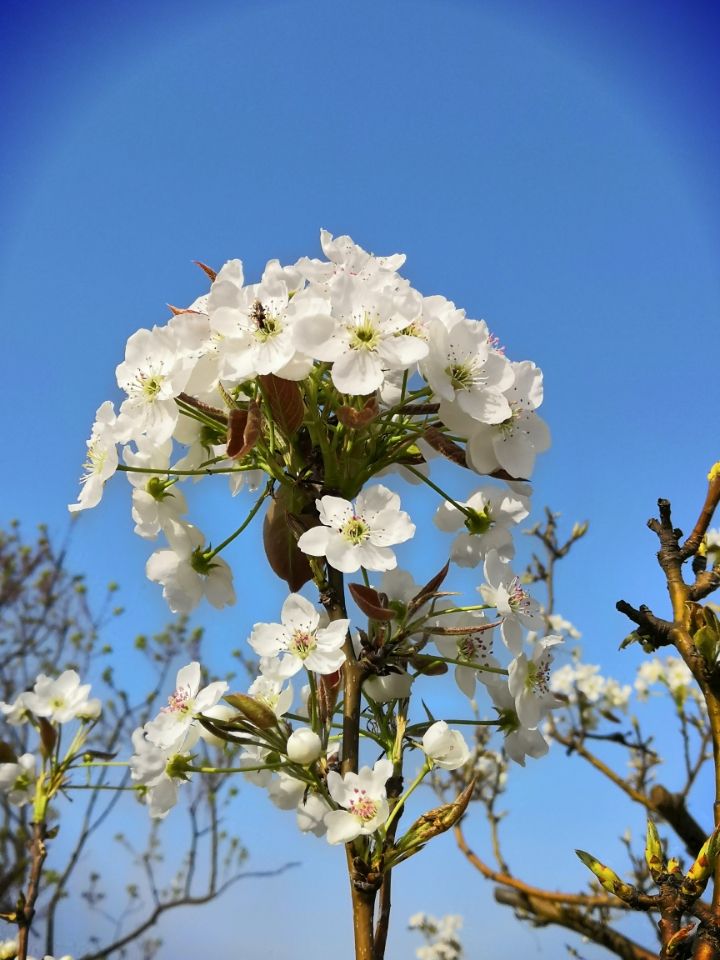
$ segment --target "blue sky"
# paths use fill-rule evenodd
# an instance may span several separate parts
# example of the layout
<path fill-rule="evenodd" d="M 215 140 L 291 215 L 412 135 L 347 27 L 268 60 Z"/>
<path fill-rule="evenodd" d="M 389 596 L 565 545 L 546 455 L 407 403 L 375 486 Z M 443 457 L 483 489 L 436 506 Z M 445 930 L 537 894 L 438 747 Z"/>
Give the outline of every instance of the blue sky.
<path fill-rule="evenodd" d="M 93 411 L 105 397 L 116 397 L 113 374 L 131 332 L 165 319 L 164 303 L 186 304 L 205 288 L 193 258 L 217 265 L 237 255 L 253 277 L 267 259 L 317 255 L 319 227 L 347 234 L 376 253 L 406 252 L 406 274 L 423 293 L 442 293 L 490 323 L 515 359 L 532 358 L 546 371 L 546 416 L 555 442 L 536 471 L 535 502 L 591 522 L 591 533 L 560 579 L 560 609 L 582 628 L 588 658 L 627 679 L 638 662 L 638 652 L 615 653 L 627 626 L 613 609 L 618 597 L 662 607 L 664 600 L 644 522 L 660 494 L 675 501 L 678 525 L 690 529 L 709 465 L 720 456 L 715 408 L 718 357 L 720 149 L 716 96 L 720 71 L 713 46 L 718 16 L 709 4 L 670 1 L 416 2 L 261 2 L 47 3 L 6 1 L 0 12 L 0 84 L 6 92 L 0 124 L 0 283 L 5 310 L 0 419 L 4 441 L 2 520 L 46 521 L 59 536 L 65 532 Z M 303 872 L 269 885 L 240 889 L 245 956 L 284 960 L 324 942 L 309 914 L 321 904 L 326 939 L 341 944 L 346 931 L 344 878 L 335 852 L 295 835 L 281 815 L 256 802 L 247 789 L 241 806 L 256 865 L 278 863 L 288 843 Z M 514 925 L 447 841 L 398 874 L 394 956 L 411 955 L 403 918 L 417 910 L 466 913 L 469 954 L 501 957 L 522 949 L 556 957 L 565 935 L 533 934 Z M 613 838 L 639 819 L 607 800 L 607 818 L 587 820 L 588 797 L 605 797 L 573 762 L 558 757 L 520 774 L 513 794 L 518 830 L 510 851 L 533 849 L 563 866 L 556 883 L 578 882 L 571 851 L 591 834 L 618 850 Z M 132 536 L 126 486 L 120 477 L 99 509 L 82 518 L 73 534 L 72 561 L 96 583 L 119 579 L 129 613 L 113 639 L 118 650 L 137 631 L 159 626 L 167 616 L 162 601 L 142 573 L 148 547 Z M 282 586 L 240 581 L 238 606 L 228 615 L 199 614 L 209 631 L 208 664 L 221 671 L 254 620 L 274 617 Z M 212 909 L 213 923 L 183 931 L 183 943 L 211 934 L 218 949 L 227 935 L 225 904 Z M 234 546 L 230 560 L 246 570 L 258 546 L 253 534 Z M 480 818 L 469 832 L 478 848 L 485 844 Z M 216 502 L 197 510 L 212 530 Z M 278 932 L 269 907 L 270 896 L 285 920 Z M 455 478 L 457 493 L 469 490 L 467 478 Z"/>

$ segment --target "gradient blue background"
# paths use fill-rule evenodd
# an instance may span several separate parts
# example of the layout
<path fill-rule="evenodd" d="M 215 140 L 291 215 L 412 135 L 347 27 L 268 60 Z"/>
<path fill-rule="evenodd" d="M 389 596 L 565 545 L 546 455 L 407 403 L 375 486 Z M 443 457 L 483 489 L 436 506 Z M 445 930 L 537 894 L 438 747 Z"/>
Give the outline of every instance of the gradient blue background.
<path fill-rule="evenodd" d="M 3 441 L 2 520 L 47 521 L 59 537 L 65 532 L 93 412 L 103 399 L 116 396 L 113 374 L 129 334 L 166 318 L 165 302 L 184 305 L 206 288 L 192 258 L 215 264 L 240 256 L 252 278 L 268 258 L 318 255 L 318 228 L 347 233 L 376 253 L 407 252 L 406 274 L 423 293 L 442 293 L 490 323 L 515 359 L 532 358 L 544 368 L 553 447 L 537 468 L 535 502 L 592 522 L 591 533 L 561 577 L 559 609 L 583 629 L 587 656 L 627 681 L 639 661 L 639 650 L 615 653 L 627 626 L 613 610 L 618 596 L 662 608 L 664 600 L 644 523 L 658 495 L 672 497 L 679 526 L 691 526 L 709 465 L 718 458 L 719 164 L 717 6 L 666 0 L 415 2 L 261 2 L 47 3 L 5 2 L 0 13 L 0 203 L 0 285 L 4 310 L 0 422 Z M 302 867 L 278 880 L 242 886 L 222 902 L 165 925 L 166 949 L 226 957 L 230 941 L 250 960 L 350 955 L 345 880 L 339 852 L 305 837 L 248 786 L 234 809 L 258 868 L 298 858 Z M 571 850 L 581 844 L 623 863 L 617 836 L 642 822 L 573 760 L 558 756 L 518 772 L 509 801 L 508 860 L 526 879 L 570 888 L 584 878 Z M 403 930 L 406 916 L 418 910 L 465 913 L 468 956 L 560 955 L 572 935 L 519 927 L 445 837 L 398 873 L 390 957 L 411 956 L 415 940 Z M 118 477 L 99 509 L 79 520 L 70 557 L 98 589 L 108 579 L 120 579 L 128 613 L 111 637 L 129 679 L 138 668 L 128 647 L 135 632 L 161 626 L 167 615 L 158 590 L 143 579 L 148 546 L 132 536 L 127 485 Z M 238 571 L 239 604 L 228 614 L 198 613 L 208 630 L 207 666 L 221 672 L 254 620 L 274 618 L 284 589 L 276 582 L 257 580 L 257 529 L 228 555 Z M 194 497 L 194 515 L 217 541 L 245 507 L 222 493 L 208 503 Z M 445 540 L 426 532 L 421 574 L 439 566 Z M 467 830 L 475 847 L 488 847 L 480 814 Z M 470 489 L 468 478 L 443 473 L 458 495 Z M 75 951 L 70 928 L 62 950 Z"/>

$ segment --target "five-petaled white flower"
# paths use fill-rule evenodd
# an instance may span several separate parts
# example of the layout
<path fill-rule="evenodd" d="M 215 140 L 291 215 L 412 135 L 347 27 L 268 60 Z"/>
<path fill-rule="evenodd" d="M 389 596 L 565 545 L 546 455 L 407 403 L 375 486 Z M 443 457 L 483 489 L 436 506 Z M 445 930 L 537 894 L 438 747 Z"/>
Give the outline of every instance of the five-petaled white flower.
<path fill-rule="evenodd" d="M 19 756 L 16 762 L 0 763 L 0 792 L 6 793 L 10 802 L 17 807 L 33 801 L 35 792 L 36 770 L 36 757 L 29 752 Z"/>
<path fill-rule="evenodd" d="M 178 520 L 167 519 L 164 531 L 170 543 L 170 549 L 161 549 L 150 556 L 146 564 L 146 574 L 151 581 L 158 582 L 163 585 L 163 595 L 173 613 L 189 613 L 196 607 L 204 596 L 217 609 L 234 604 L 236 599 L 232 579 L 232 572 L 226 561 L 219 556 L 208 557 L 203 549 L 205 542 L 204 534 L 192 525 Z"/>
<path fill-rule="evenodd" d="M 529 728 L 536 728 L 544 715 L 551 709 L 560 705 L 550 687 L 550 668 L 554 655 L 551 651 L 552 647 L 564 641 L 561 637 L 550 635 L 535 642 L 531 658 L 521 652 L 509 665 L 508 688 L 515 701 L 515 705 L 518 716 L 523 725 Z"/>
<path fill-rule="evenodd" d="M 486 583 L 479 586 L 478 589 L 486 603 L 495 608 L 503 620 L 500 628 L 502 639 L 513 654 L 519 653 L 522 646 L 522 627 L 534 630 L 542 628 L 542 618 L 538 602 L 525 591 L 518 576 L 513 573 L 509 564 L 502 561 L 496 550 L 490 550 L 486 557 L 484 567 Z"/>
<path fill-rule="evenodd" d="M 348 772 L 344 777 L 334 771 L 329 772 L 327 782 L 329 793 L 336 804 L 343 809 L 333 810 L 325 815 L 328 842 L 332 844 L 346 843 L 361 835 L 373 834 L 385 821 L 389 815 L 389 808 L 386 791 L 387 780 L 391 777 L 393 769 L 392 762 L 385 757 L 376 762 L 372 770 L 368 767 L 362 767 L 358 773 Z"/>
<path fill-rule="evenodd" d="M 71 513 L 95 507 L 101 500 L 105 483 L 115 472 L 118 465 L 117 444 L 119 435 L 118 426 L 118 419 L 115 414 L 113 404 L 107 400 L 98 408 L 90 437 L 87 442 L 87 459 L 84 465 L 85 472 L 81 479 L 82 487 L 76 503 L 69 504 L 68 508 Z"/>
<path fill-rule="evenodd" d="M 217 704 L 229 685 L 224 681 L 215 681 L 200 690 L 201 674 L 200 664 L 195 661 L 177 671 L 176 690 L 168 697 L 168 704 L 155 719 L 146 724 L 145 730 L 149 741 L 159 747 L 167 749 L 177 745 L 186 735 L 196 715 Z"/>
<path fill-rule="evenodd" d="M 400 510 L 400 497 L 379 483 L 360 493 L 355 504 L 341 498 L 327 495 L 316 501 L 322 526 L 314 527 L 302 534 L 297 544 L 303 552 L 312 556 L 325 556 L 332 567 L 346 573 L 354 572 L 363 567 L 368 570 L 383 571 L 395 568 L 397 561 L 391 546 L 407 541 L 415 534 L 415 527 L 408 514 Z"/>
<path fill-rule="evenodd" d="M 73 670 L 66 670 L 56 680 L 41 674 L 37 677 L 33 690 L 25 694 L 23 699 L 25 708 L 37 717 L 44 717 L 56 723 L 65 723 L 77 718 L 90 720 L 96 718 L 101 712 L 101 703 L 97 698 L 87 699 L 91 688 L 91 684 L 81 684 L 77 672 Z"/>
<path fill-rule="evenodd" d="M 334 673 L 346 659 L 343 647 L 350 620 L 342 619 L 332 621 L 324 628 L 319 627 L 320 615 L 313 605 L 299 594 L 290 594 L 283 604 L 281 615 L 282 623 L 256 623 L 248 640 L 253 649 L 262 657 L 280 657 L 279 675 L 291 676 L 303 668 L 322 674 Z"/>

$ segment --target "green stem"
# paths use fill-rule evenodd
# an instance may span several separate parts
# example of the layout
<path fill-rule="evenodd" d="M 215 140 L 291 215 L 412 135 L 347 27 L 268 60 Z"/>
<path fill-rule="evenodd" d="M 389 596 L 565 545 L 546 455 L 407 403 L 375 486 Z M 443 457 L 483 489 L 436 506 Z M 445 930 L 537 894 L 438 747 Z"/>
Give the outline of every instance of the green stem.
<path fill-rule="evenodd" d="M 456 665 L 469 667 L 484 672 L 488 672 L 508 676 L 508 671 L 503 668 L 497 668 L 488 666 L 465 660 L 454 659 L 432 654 L 427 654 L 434 660 Z"/>
<path fill-rule="evenodd" d="M 446 500 L 467 517 L 473 516 L 470 510 L 456 501 L 437 485 L 422 473 L 409 464 L 403 464 L 404 468 L 412 473 Z"/>
<path fill-rule="evenodd" d="M 383 826 L 384 832 L 386 834 L 392 822 L 399 814 L 404 804 L 409 797 L 420 784 L 425 777 L 432 769 L 432 764 L 426 759 L 419 773 L 404 793 L 400 797 Z"/>
<path fill-rule="evenodd" d="M 220 552 L 245 530 L 259 510 L 262 504 L 271 492 L 275 481 L 271 478 L 267 483 L 265 489 L 255 504 L 242 524 L 228 537 L 215 548 L 204 555 L 206 560 L 210 560 Z"/>

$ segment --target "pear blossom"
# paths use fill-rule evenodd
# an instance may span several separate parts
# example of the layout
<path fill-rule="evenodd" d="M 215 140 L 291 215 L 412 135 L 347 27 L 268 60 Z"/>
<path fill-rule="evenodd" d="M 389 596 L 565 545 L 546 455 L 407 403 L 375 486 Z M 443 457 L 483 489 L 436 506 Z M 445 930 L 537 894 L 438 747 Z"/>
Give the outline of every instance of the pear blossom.
<path fill-rule="evenodd" d="M 415 527 L 407 513 L 400 510 L 400 497 L 380 483 L 359 493 L 355 505 L 341 498 L 327 495 L 315 501 L 322 525 L 314 527 L 302 534 L 298 541 L 299 549 L 310 556 L 325 556 L 329 565 L 345 573 L 356 572 L 362 565 L 365 569 L 382 571 L 392 569 L 398 564 L 392 546 L 406 541 L 414 535 Z"/>
<path fill-rule="evenodd" d="M 425 733 L 422 739 L 422 749 L 433 765 L 446 770 L 455 770 L 463 766 L 469 761 L 470 751 L 464 738 L 459 731 L 450 729 L 446 721 L 440 720 L 431 725 Z"/>
<path fill-rule="evenodd" d="M 294 329 L 301 318 L 311 323 L 320 322 L 329 314 L 330 307 L 326 299 L 312 291 L 303 291 L 301 274 L 291 268 L 282 268 L 276 259 L 268 263 L 259 284 L 245 286 L 241 261 L 230 261 L 221 269 L 212 285 L 207 305 L 212 330 L 218 335 L 219 373 L 221 378 L 238 384 L 259 375 L 276 374 L 286 379 L 299 380 L 308 375 L 313 361 L 295 348 Z"/>
<path fill-rule="evenodd" d="M 202 712 L 202 717 L 223 722 L 233 720 L 238 714 L 237 709 L 230 707 L 228 704 L 218 703 L 213 706 L 206 709 Z M 199 724 L 198 729 L 199 737 L 207 743 L 213 746 L 222 747 L 226 741 L 201 724 Z"/>
<path fill-rule="evenodd" d="M 128 339 L 126 348 L 125 359 L 117 368 L 116 373 L 118 385 L 127 395 L 121 406 L 120 411 L 131 425 L 130 434 L 134 439 L 145 434 L 151 442 L 161 444 L 171 436 L 179 416 L 179 411 L 174 398 L 184 390 L 192 369 L 192 360 L 179 351 L 177 342 L 171 331 L 166 328 L 155 327 L 151 330 L 140 329 Z"/>
<path fill-rule="evenodd" d="M 146 573 L 149 579 L 163 585 L 163 595 L 173 613 L 190 613 L 205 596 L 214 608 L 220 609 L 235 603 L 236 597 L 232 581 L 232 572 L 226 561 L 216 554 L 209 561 L 203 548 L 205 543 L 204 535 L 193 525 L 169 518 L 164 531 L 170 542 L 170 548 L 157 551 L 151 555 L 146 564 Z"/>
<path fill-rule="evenodd" d="M 504 749 L 508 757 L 520 765 L 525 766 L 525 756 L 537 759 L 547 754 L 549 747 L 540 730 L 535 727 L 530 728 L 523 723 L 516 710 L 515 698 L 510 692 L 506 678 L 499 677 L 486 685 L 498 714 L 499 728 L 504 738 Z"/>
<path fill-rule="evenodd" d="M 451 559 L 460 567 L 476 567 L 483 559 L 488 550 L 495 549 L 502 560 L 511 560 L 514 554 L 512 527 L 525 519 L 529 513 L 529 496 L 506 489 L 489 486 L 484 486 L 475 491 L 468 499 L 460 504 L 471 512 L 470 518 L 454 505 L 446 501 L 439 507 L 433 519 L 436 526 L 443 531 L 452 532 L 467 528 L 454 539 L 451 549 Z"/>
<path fill-rule="evenodd" d="M 322 752 L 322 743 L 318 734 L 309 728 L 301 728 L 294 731 L 288 739 L 286 748 L 288 759 L 295 763 L 303 765 L 309 765 L 319 758 Z"/>
<path fill-rule="evenodd" d="M 28 692 L 22 692 L 13 703 L 7 703 L 0 700 L 0 714 L 6 723 L 16 726 L 28 722 L 28 714 L 25 701 Z"/>
<path fill-rule="evenodd" d="M 320 615 L 313 605 L 299 594 L 290 594 L 283 605 L 281 613 L 282 623 L 255 623 L 249 641 L 250 645 L 262 657 L 280 657 L 279 670 L 284 677 L 293 675 L 303 668 L 322 674 L 334 673 L 346 659 L 343 647 L 350 620 L 340 619 L 329 623 L 325 628 L 319 627 Z"/>
<path fill-rule="evenodd" d="M 145 730 L 148 740 L 160 748 L 169 749 L 184 739 L 191 725 L 198 726 L 195 720 L 195 716 L 216 705 L 229 686 L 226 681 L 214 681 L 201 689 L 201 667 L 196 660 L 177 671 L 176 690 L 168 697 L 168 704 L 155 719 L 146 724 Z"/>
<path fill-rule="evenodd" d="M 126 475 L 133 489 L 132 496 L 132 517 L 135 522 L 134 532 L 144 538 L 153 539 L 173 521 L 179 521 L 181 516 L 187 512 L 187 504 L 184 496 L 176 482 L 156 474 L 146 474 L 129 471 Z M 123 459 L 128 466 L 141 469 L 163 470 L 169 467 L 172 448 L 172 439 L 168 438 L 163 444 L 149 444 L 146 438 L 140 438 L 137 442 L 137 450 L 133 450 L 128 444 L 123 451 Z"/>
<path fill-rule="evenodd" d="M 0 763 L 0 792 L 6 793 L 11 804 L 19 807 L 33 801 L 35 792 L 36 770 L 36 757 L 29 752 L 19 756 L 16 762 Z"/>
<path fill-rule="evenodd" d="M 292 683 L 285 684 L 286 677 L 281 675 L 279 661 L 272 657 L 262 657 L 260 665 L 262 674 L 253 681 L 247 692 L 273 711 L 277 717 L 281 717 L 291 709 L 294 696 Z"/>
<path fill-rule="evenodd" d="M 366 251 L 346 235 L 335 237 L 323 228 L 320 233 L 321 248 L 329 261 L 325 262 L 316 259 L 302 258 L 295 265 L 302 276 L 314 282 L 321 283 L 331 282 L 334 278 L 347 274 L 357 276 L 366 281 L 386 283 L 393 274 L 402 267 L 406 258 L 404 254 L 396 254 L 385 257 L 377 257 Z"/>
<path fill-rule="evenodd" d="M 366 766 L 361 768 L 358 773 L 348 772 L 344 777 L 334 771 L 328 772 L 327 785 L 333 801 L 343 809 L 333 810 L 326 814 L 325 821 L 328 842 L 332 844 L 347 843 L 359 836 L 373 834 L 385 821 L 389 815 L 389 808 L 386 791 L 386 782 L 392 776 L 393 768 L 392 762 L 385 757 L 376 762 L 372 770 Z"/>
<path fill-rule="evenodd" d="M 332 363 L 331 376 L 334 385 L 340 392 L 355 395 L 369 395 L 382 386 L 386 371 L 406 370 L 428 354 L 428 344 L 422 339 L 406 332 L 420 312 L 421 300 L 419 295 L 408 289 L 399 292 L 392 286 L 375 289 L 348 274 L 338 279 L 333 289 L 332 314 L 300 317 L 294 327 L 295 342 L 301 351 L 317 360 Z"/>
<path fill-rule="evenodd" d="M 455 667 L 454 674 L 457 685 L 463 694 L 472 700 L 475 695 L 476 681 L 478 677 L 484 682 L 498 674 L 492 672 L 499 669 L 501 665 L 493 654 L 493 643 L 492 632 L 488 629 L 489 623 L 482 612 L 448 614 L 433 621 L 435 625 L 455 626 L 470 626 L 477 624 L 478 632 L 447 636 L 435 636 L 434 641 L 441 655 L 449 659 L 460 661 Z M 492 668 L 486 671 L 477 668 Z"/>
<path fill-rule="evenodd" d="M 71 513 L 95 507 L 101 500 L 105 483 L 115 472 L 118 466 L 117 443 L 120 438 L 118 426 L 118 419 L 115 414 L 113 404 L 107 400 L 98 408 L 90 437 L 87 442 L 87 459 L 84 465 L 85 472 L 81 480 L 82 487 L 76 503 L 67 505 Z"/>
<path fill-rule="evenodd" d="M 537 454 L 546 451 L 550 445 L 550 434 L 547 426 L 535 411 L 542 401 L 542 374 L 534 364 L 528 361 L 511 364 L 515 382 L 504 392 L 511 411 L 502 421 L 491 424 L 477 424 L 468 428 L 467 421 L 460 424 L 458 414 L 445 404 L 441 405 L 440 415 L 444 422 L 453 429 L 461 429 L 468 438 L 466 449 L 469 464 L 479 473 L 490 474 L 502 468 L 515 478 L 530 478 Z"/>
<path fill-rule="evenodd" d="M 512 409 L 504 392 L 514 384 L 514 374 L 508 359 L 490 347 L 488 327 L 483 321 L 476 321 L 460 316 L 448 327 L 439 320 L 431 324 L 429 351 L 421 366 L 423 375 L 437 396 L 443 401 L 456 403 L 463 413 L 481 424 L 499 424 L 511 417 Z"/>
<path fill-rule="evenodd" d="M 97 698 L 87 699 L 91 688 L 91 684 L 81 684 L 79 676 L 75 670 L 66 670 L 55 680 L 41 673 L 37 678 L 33 690 L 24 695 L 24 707 L 37 717 L 44 717 L 56 723 L 65 723 L 78 718 L 88 720 L 95 719 L 101 713 L 101 703 Z"/>
<path fill-rule="evenodd" d="M 268 786 L 268 796 L 275 806 L 284 810 L 292 810 L 297 808 L 307 787 L 305 782 L 297 779 L 281 769 Z"/>
<path fill-rule="evenodd" d="M 525 653 L 520 653 L 511 663 L 508 669 L 508 688 L 515 701 L 515 705 L 518 716 L 522 723 L 529 728 L 535 728 L 548 711 L 560 705 L 550 687 L 550 668 L 553 658 L 552 647 L 564 641 L 561 637 L 550 635 L 535 642 L 532 654 L 529 659 Z"/>
<path fill-rule="evenodd" d="M 318 837 L 323 836 L 326 832 L 325 816 L 331 809 L 324 797 L 317 792 L 304 790 L 297 807 L 296 817 L 297 825 L 302 832 L 312 832 Z"/>
<path fill-rule="evenodd" d="M 139 786 L 145 787 L 145 801 L 149 808 L 150 816 L 154 819 L 163 819 L 177 802 L 180 783 L 190 780 L 190 775 L 186 768 L 189 758 L 186 751 L 190 749 L 196 738 L 193 731 L 168 747 L 161 747 L 148 738 L 148 724 L 143 728 L 137 728 L 132 735 L 134 753 L 129 762 L 131 777 Z"/>
<path fill-rule="evenodd" d="M 396 672 L 391 672 L 386 675 L 374 675 L 367 678 L 363 684 L 363 692 L 379 705 L 398 699 L 405 699 L 410 696 L 413 677 L 403 670 Z"/>
<path fill-rule="evenodd" d="M 543 622 L 539 603 L 532 598 L 522 586 L 519 577 L 514 574 L 508 563 L 503 562 L 495 549 L 487 552 L 484 565 L 485 584 L 480 585 L 478 589 L 485 603 L 496 608 L 497 612 L 503 619 L 500 629 L 503 641 L 513 654 L 519 653 L 522 645 L 522 629 L 538 630 L 542 628 Z"/>
<path fill-rule="evenodd" d="M 238 761 L 238 767 L 250 769 L 243 770 L 243 776 L 252 783 L 263 788 L 268 787 L 272 783 L 273 771 L 267 762 L 270 754 L 270 749 L 257 745 L 244 745 Z"/>

